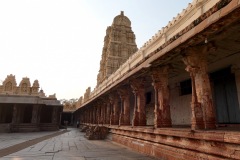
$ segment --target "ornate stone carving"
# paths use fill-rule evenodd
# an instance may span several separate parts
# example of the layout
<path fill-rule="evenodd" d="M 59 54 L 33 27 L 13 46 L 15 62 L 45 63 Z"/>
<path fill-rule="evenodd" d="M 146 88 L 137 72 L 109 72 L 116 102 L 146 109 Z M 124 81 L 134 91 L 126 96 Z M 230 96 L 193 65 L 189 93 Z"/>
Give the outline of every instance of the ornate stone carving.
<path fill-rule="evenodd" d="M 131 28 L 131 23 L 129 19 L 125 16 L 123 12 L 121 12 L 121 14 L 115 17 L 111 26 L 107 27 L 105 39 L 104 37 L 104 46 L 102 52 L 102 58 L 100 62 L 100 67 L 99 72 L 97 78 L 97 86 L 101 83 L 108 77 L 117 70 L 120 66 L 122 64 L 134 53 L 137 51 L 137 47 L 135 41 L 135 36 Z"/>
<path fill-rule="evenodd" d="M 117 90 L 117 91 L 121 99 L 121 107 L 120 112 L 119 125 L 130 125 L 130 105 L 129 88 L 127 87 L 122 87 Z"/>
<path fill-rule="evenodd" d="M 119 123 L 119 111 L 120 113 L 118 104 L 119 100 L 119 96 L 115 93 L 111 93 L 109 96 L 111 108 L 112 109 L 111 112 L 111 119 L 110 121 L 111 125 L 118 125 Z"/>
<path fill-rule="evenodd" d="M 18 87 L 16 81 L 16 80 L 14 75 L 10 74 L 11 75 L 8 75 L 6 79 L 3 81 L 3 85 L 0 85 L 0 94 L 18 95 L 29 95 L 42 97 L 46 97 L 44 92 L 41 89 L 39 92 L 39 83 L 36 79 L 31 87 L 30 79 L 26 77 L 22 78 L 21 82 L 20 83 Z M 56 98 L 56 95 L 54 94 L 52 95 L 50 95 L 49 98 Z"/>
<path fill-rule="evenodd" d="M 183 61 L 186 65 L 186 69 L 190 74 L 192 81 L 193 97 L 192 104 L 191 104 L 193 112 L 192 116 L 196 115 L 196 114 L 200 116 L 200 110 L 202 110 L 203 116 L 202 118 L 204 122 L 204 128 L 208 129 L 212 129 L 216 127 L 215 124 L 215 117 L 211 88 L 210 83 L 207 71 L 207 55 L 212 51 L 216 49 L 212 43 L 203 46 L 193 47 L 187 48 L 183 56 Z M 202 128 L 201 125 L 201 118 L 199 118 L 199 127 L 197 123 L 195 128 Z M 194 123 L 196 122 L 192 122 L 192 124 Z M 198 113 L 195 112 L 198 111 Z"/>
<path fill-rule="evenodd" d="M 84 102 L 85 102 L 90 98 L 91 88 L 92 87 L 88 87 L 85 92 L 84 95 Z"/>
<path fill-rule="evenodd" d="M 33 95 L 38 95 L 39 89 L 39 84 L 38 80 L 35 80 L 32 86 L 31 93 Z"/>
<path fill-rule="evenodd" d="M 145 103 L 145 98 L 144 85 L 145 81 L 144 78 L 140 78 L 138 79 L 134 79 L 130 81 L 131 88 L 133 89 L 133 92 L 135 96 L 134 112 L 132 125 L 135 126 L 145 126 L 146 124 L 146 120 Z"/>
<path fill-rule="evenodd" d="M 162 67 L 152 68 L 151 72 L 151 76 L 153 81 L 153 84 L 155 92 L 155 117 L 154 122 L 155 128 L 160 127 L 170 127 L 171 125 L 171 117 L 169 101 L 169 97 L 168 78 L 169 66 L 166 66 Z"/>
<path fill-rule="evenodd" d="M 1 92 L 9 94 L 14 94 L 16 91 L 16 87 L 17 85 L 16 80 L 14 75 L 11 74 L 7 76 L 7 77 L 3 82 L 3 91 Z"/>
<path fill-rule="evenodd" d="M 25 77 L 26 78 L 23 78 L 19 85 L 20 90 L 20 94 L 31 94 L 31 91 L 30 93 L 31 89 L 30 90 L 31 86 L 29 78 Z"/>

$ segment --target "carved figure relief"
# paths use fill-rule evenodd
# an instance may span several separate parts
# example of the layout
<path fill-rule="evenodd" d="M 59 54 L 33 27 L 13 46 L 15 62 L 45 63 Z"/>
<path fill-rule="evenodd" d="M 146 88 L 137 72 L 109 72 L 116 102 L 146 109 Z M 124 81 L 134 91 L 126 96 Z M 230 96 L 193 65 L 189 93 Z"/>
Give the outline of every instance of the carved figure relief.
<path fill-rule="evenodd" d="M 5 86 L 5 91 L 12 91 L 12 83 L 11 82 L 7 82 Z"/>
<path fill-rule="evenodd" d="M 25 83 L 23 83 L 21 87 L 21 92 L 23 93 L 27 93 L 27 84 Z"/>

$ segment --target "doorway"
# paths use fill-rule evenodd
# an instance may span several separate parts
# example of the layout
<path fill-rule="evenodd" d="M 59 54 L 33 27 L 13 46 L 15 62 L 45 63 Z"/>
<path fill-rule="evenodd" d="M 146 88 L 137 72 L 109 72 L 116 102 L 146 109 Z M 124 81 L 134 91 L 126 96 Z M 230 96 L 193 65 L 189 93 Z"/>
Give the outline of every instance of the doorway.
<path fill-rule="evenodd" d="M 218 123 L 223 124 L 235 124 L 240 123 L 240 111 L 238 99 L 236 83 L 235 78 L 235 74 L 231 73 L 231 69 L 230 67 L 215 72 L 210 75 L 211 79 L 213 83 L 214 93 L 214 97 L 216 109 L 216 113 L 218 121 Z"/>

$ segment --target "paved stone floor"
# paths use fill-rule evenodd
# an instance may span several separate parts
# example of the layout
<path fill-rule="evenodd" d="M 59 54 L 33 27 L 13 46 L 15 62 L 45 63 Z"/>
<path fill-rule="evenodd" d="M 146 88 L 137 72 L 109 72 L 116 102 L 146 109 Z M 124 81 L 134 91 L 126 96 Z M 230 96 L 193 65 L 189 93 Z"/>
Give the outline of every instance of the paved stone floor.
<path fill-rule="evenodd" d="M 136 152 L 122 146 L 106 140 L 88 140 L 84 138 L 84 133 L 79 132 L 79 130 L 75 129 L 69 129 L 69 132 L 60 135 L 49 139 L 28 147 L 22 150 L 0 158 L 2 160 L 153 160 L 156 159 Z M 36 133 L 28 133 L 0 134 L 0 150 L 13 145 L 49 134 L 51 134 L 54 132 L 40 132 Z"/>

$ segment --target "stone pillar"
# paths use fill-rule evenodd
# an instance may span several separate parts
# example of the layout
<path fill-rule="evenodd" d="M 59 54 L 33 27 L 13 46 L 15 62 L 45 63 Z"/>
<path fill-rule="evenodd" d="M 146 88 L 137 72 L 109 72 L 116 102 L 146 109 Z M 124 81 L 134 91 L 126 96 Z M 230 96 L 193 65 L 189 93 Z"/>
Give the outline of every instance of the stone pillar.
<path fill-rule="evenodd" d="M 36 124 L 38 124 L 40 121 L 40 114 L 41 106 L 39 105 L 33 105 L 32 116 L 31 123 Z"/>
<path fill-rule="evenodd" d="M 103 113 L 103 124 L 104 124 L 108 123 L 106 121 L 106 114 L 107 104 L 104 100 Z"/>
<path fill-rule="evenodd" d="M 89 123 L 92 124 L 92 111 L 90 105 L 89 108 Z"/>
<path fill-rule="evenodd" d="M 107 103 L 106 114 L 106 124 L 110 124 L 111 110 L 111 106 L 110 101 L 109 99 Z"/>
<path fill-rule="evenodd" d="M 134 112 L 132 125 L 135 126 L 145 126 L 146 124 L 146 120 L 145 103 L 146 105 L 144 85 L 145 82 L 143 78 L 139 78 L 141 79 L 135 79 L 130 82 L 131 87 L 133 90 L 134 95 L 135 97 Z"/>
<path fill-rule="evenodd" d="M 112 114 L 112 118 L 111 125 L 118 125 L 119 123 L 119 108 L 118 104 L 119 100 L 117 95 L 115 94 L 113 94 L 110 98 L 112 102 L 112 109 L 113 107 Z"/>
<path fill-rule="evenodd" d="M 171 127 L 172 125 L 170 109 L 169 100 L 169 95 L 168 80 L 169 66 L 163 66 L 165 67 L 157 68 L 153 68 L 151 72 L 152 79 L 155 92 L 155 109 L 154 111 L 155 115 L 154 122 L 154 126 L 155 128 L 162 127 Z"/>
<path fill-rule="evenodd" d="M 97 124 L 97 117 L 96 110 L 97 110 L 95 106 L 93 108 L 93 124 Z"/>
<path fill-rule="evenodd" d="M 121 107 L 120 112 L 119 125 L 130 125 L 130 96 L 129 91 L 127 87 L 123 87 L 123 88 L 118 89 L 118 93 L 120 97 L 121 101 Z"/>
<path fill-rule="evenodd" d="M 83 114 L 84 114 L 83 117 L 83 122 L 86 123 L 86 109 L 84 109 Z"/>
<path fill-rule="evenodd" d="M 0 123 L 6 123 L 6 117 L 7 107 L 9 107 L 5 104 L 6 105 L 2 104 L 1 103 L 0 110 Z"/>
<path fill-rule="evenodd" d="M 97 110 L 97 124 L 99 125 L 101 122 L 101 112 L 99 104 L 98 104 L 96 108 Z"/>
<path fill-rule="evenodd" d="M 18 123 L 23 123 L 24 113 L 25 109 L 25 105 L 18 105 L 18 114 L 17 119 L 18 117 Z"/>
<path fill-rule="evenodd" d="M 15 124 L 19 123 L 19 105 L 18 107 L 16 103 L 13 107 L 13 112 L 12 123 Z"/>
<path fill-rule="evenodd" d="M 207 129 L 212 129 L 216 128 L 216 123 L 215 110 L 213 104 L 212 94 L 209 77 L 207 71 L 207 54 L 214 48 L 212 44 L 207 44 L 204 46 L 191 47 L 186 50 L 184 56 L 183 55 L 183 60 L 186 65 L 186 69 L 190 74 L 192 82 L 192 104 L 191 102 L 192 110 L 192 129 L 200 129 L 204 128 Z M 202 128 L 202 121 L 203 119 L 204 125 Z"/>
<path fill-rule="evenodd" d="M 113 99 L 110 95 L 109 97 L 109 101 L 110 113 L 110 125 L 114 125 L 114 116 L 113 103 Z"/>
<path fill-rule="evenodd" d="M 56 124 L 57 122 L 58 124 L 58 114 L 59 116 L 58 112 L 59 112 L 58 106 L 53 106 L 52 120 L 52 123 Z"/>

